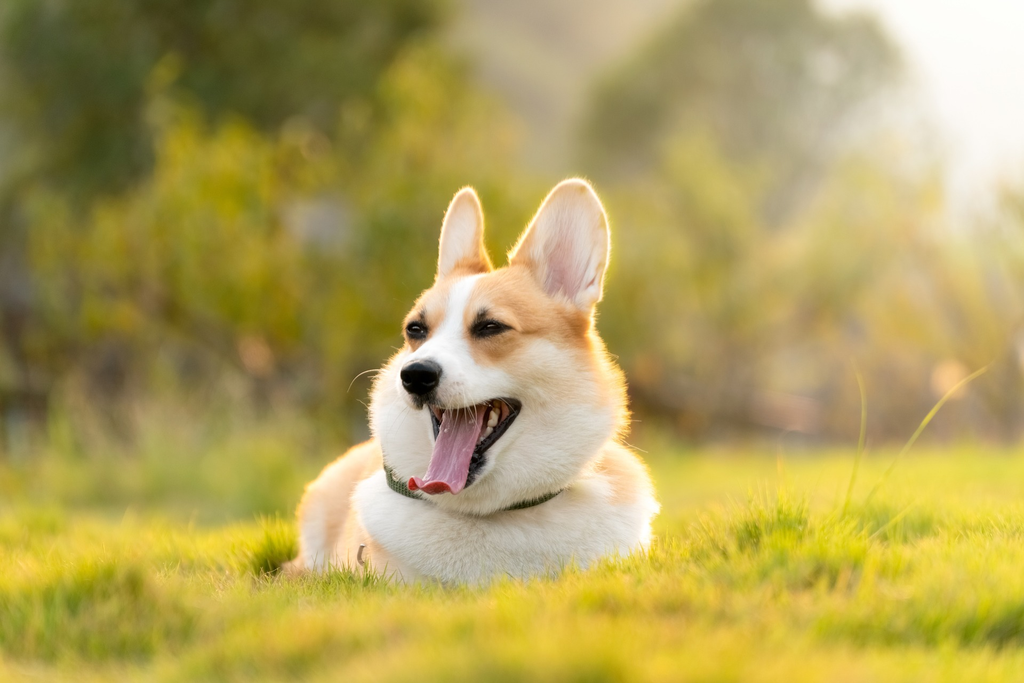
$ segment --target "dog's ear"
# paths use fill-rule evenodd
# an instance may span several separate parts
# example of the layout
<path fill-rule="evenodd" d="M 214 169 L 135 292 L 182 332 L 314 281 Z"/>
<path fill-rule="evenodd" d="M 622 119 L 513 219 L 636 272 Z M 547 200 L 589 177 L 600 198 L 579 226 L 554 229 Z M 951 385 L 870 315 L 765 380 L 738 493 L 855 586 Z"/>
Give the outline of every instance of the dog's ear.
<path fill-rule="evenodd" d="M 510 255 L 510 264 L 527 266 L 549 296 L 565 299 L 579 309 L 589 314 L 602 296 L 604 278 L 610 249 L 607 217 L 599 199 L 589 183 L 580 179 L 569 179 L 558 184 L 545 199 L 533 220 Z"/>
<path fill-rule="evenodd" d="M 456 270 L 471 273 L 481 273 L 490 271 L 492 267 L 483 243 L 483 215 L 479 198 L 470 186 L 459 191 L 452 200 L 446 212 L 441 231 L 436 280 L 440 280 Z"/>

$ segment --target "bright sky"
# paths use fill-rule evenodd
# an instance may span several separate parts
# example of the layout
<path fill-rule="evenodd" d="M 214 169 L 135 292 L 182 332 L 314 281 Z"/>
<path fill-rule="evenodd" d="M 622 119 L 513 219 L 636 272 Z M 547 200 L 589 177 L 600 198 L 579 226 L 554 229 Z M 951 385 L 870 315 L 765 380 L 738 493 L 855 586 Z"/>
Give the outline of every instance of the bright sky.
<path fill-rule="evenodd" d="M 993 182 L 1000 178 L 1024 178 L 1024 0 L 826 0 L 826 5 L 840 9 L 869 8 L 875 11 L 902 46 L 924 97 L 930 116 L 945 138 L 950 187 L 956 203 L 984 202 Z"/>

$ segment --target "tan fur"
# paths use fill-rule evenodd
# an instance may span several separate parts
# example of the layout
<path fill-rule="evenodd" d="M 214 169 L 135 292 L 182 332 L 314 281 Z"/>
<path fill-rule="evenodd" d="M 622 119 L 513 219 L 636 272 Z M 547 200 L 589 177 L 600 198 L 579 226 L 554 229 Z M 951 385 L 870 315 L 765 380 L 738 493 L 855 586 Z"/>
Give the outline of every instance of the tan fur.
<path fill-rule="evenodd" d="M 352 495 L 356 486 L 367 477 L 380 471 L 382 466 L 382 455 L 377 440 L 369 440 L 350 449 L 326 467 L 316 479 L 307 486 L 297 513 L 301 523 L 313 518 L 323 521 L 322 533 L 332 551 L 326 561 L 332 566 L 354 568 L 358 566 L 357 559 L 360 545 L 365 545 L 362 557 L 364 565 L 386 572 L 390 557 L 363 528 L 352 505 Z M 296 573 L 307 568 L 294 564 L 288 568 L 290 573 Z M 300 560 L 305 554 L 300 552 Z"/>
<path fill-rule="evenodd" d="M 538 283 L 553 297 L 563 299 L 590 314 L 603 293 L 603 282 L 611 247 L 607 216 L 592 187 L 586 181 L 571 179 L 561 183 L 548 194 L 529 226 L 509 255 L 509 263 L 514 266 L 522 266 L 533 272 Z M 600 261 L 591 264 L 592 271 L 556 265 L 551 257 L 573 253 L 578 253 L 581 249 L 601 253 Z"/>
<path fill-rule="evenodd" d="M 452 285 L 460 279 L 469 276 L 479 274 L 474 268 L 465 268 L 458 266 L 447 275 L 440 278 L 434 286 L 424 292 L 416 302 L 404 320 L 403 327 L 414 321 L 425 323 L 430 331 L 436 329 L 447 313 L 447 302 Z M 420 340 L 406 340 L 407 348 L 416 349 L 430 337 L 429 332 L 427 338 Z M 491 269 L 488 263 L 487 272 Z"/>
<path fill-rule="evenodd" d="M 539 336 L 556 342 L 584 348 L 586 335 L 591 326 L 591 320 L 585 313 L 546 296 L 528 269 L 522 266 L 508 266 L 482 277 L 475 288 L 466 310 L 464 322 L 468 329 L 479 311 L 486 309 L 488 316 L 509 324 L 521 335 Z M 486 341 L 503 342 L 503 335 Z M 486 350 L 486 344 L 477 344 L 481 349 Z"/>
<path fill-rule="evenodd" d="M 596 474 L 610 483 L 613 494 L 611 501 L 617 504 L 627 504 L 635 502 L 639 496 L 650 492 L 650 475 L 647 466 L 633 453 L 617 444 L 610 444 L 595 465 L 594 470 Z"/>
<path fill-rule="evenodd" d="M 619 368 L 609 361 L 603 342 L 593 329 L 591 316 L 564 303 L 546 296 L 534 279 L 528 268 L 520 265 L 511 265 L 483 276 L 479 279 L 464 315 L 464 324 L 468 330 L 480 310 L 487 310 L 487 316 L 511 326 L 514 330 L 496 337 L 474 340 L 470 344 L 470 351 L 475 361 L 482 365 L 500 365 L 517 374 L 517 363 L 529 360 L 520 354 L 528 353 L 529 339 L 541 338 L 567 347 L 575 362 L 590 365 L 594 372 L 602 376 L 601 389 L 606 392 L 606 401 L 622 406 L 616 421 L 617 433 L 624 434 L 629 415 L 626 405 L 624 377 Z M 564 389 L 570 393 L 574 388 L 570 386 Z"/>
<path fill-rule="evenodd" d="M 446 211 L 439 240 L 442 257 L 438 259 L 437 282 L 457 271 L 478 273 L 490 271 L 492 267 L 483 242 L 484 222 L 482 208 L 475 191 L 470 187 L 464 187 L 456 194 Z"/>

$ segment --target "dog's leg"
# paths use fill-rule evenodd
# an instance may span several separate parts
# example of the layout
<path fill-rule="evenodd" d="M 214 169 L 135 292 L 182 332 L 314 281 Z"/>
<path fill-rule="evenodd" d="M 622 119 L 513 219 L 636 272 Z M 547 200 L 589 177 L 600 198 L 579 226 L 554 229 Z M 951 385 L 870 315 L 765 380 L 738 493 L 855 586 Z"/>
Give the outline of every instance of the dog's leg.
<path fill-rule="evenodd" d="M 298 510 L 300 550 L 289 571 L 323 571 L 340 559 L 344 561 L 345 549 L 337 547 L 344 540 L 351 511 L 351 498 L 356 485 L 363 479 L 381 468 L 379 447 L 372 441 L 355 447 L 326 467 L 317 479 L 308 485 Z"/>

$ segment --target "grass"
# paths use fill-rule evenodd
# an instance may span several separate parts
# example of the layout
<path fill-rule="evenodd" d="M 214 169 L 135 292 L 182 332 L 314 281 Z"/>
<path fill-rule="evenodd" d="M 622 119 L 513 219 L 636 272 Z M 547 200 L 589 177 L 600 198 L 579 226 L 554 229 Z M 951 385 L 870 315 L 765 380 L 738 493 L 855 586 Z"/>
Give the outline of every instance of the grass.
<path fill-rule="evenodd" d="M 650 553 L 530 582 L 502 580 L 484 588 L 448 588 L 432 584 L 397 586 L 365 573 L 341 572 L 298 580 L 282 580 L 274 572 L 296 547 L 290 511 L 318 462 L 294 457 L 287 438 L 227 437 L 170 465 L 162 457 L 167 441 L 129 461 L 48 453 L 0 468 L 0 680 L 342 680 L 735 681 L 1016 680 L 1024 668 L 1024 451 L 975 446 L 910 452 L 886 475 L 896 451 L 861 457 L 856 484 L 848 492 L 855 451 L 783 454 L 757 447 L 689 452 L 672 443 L 647 444 L 663 507 Z"/>

